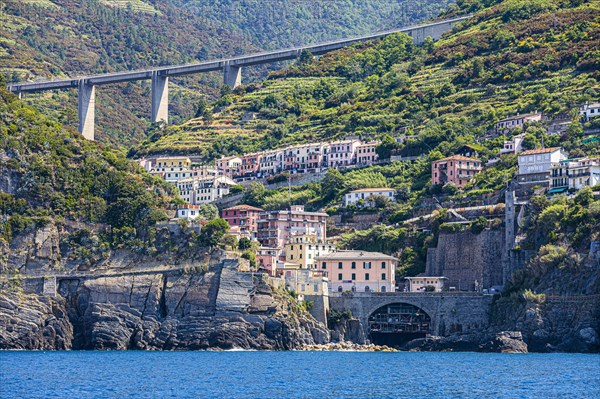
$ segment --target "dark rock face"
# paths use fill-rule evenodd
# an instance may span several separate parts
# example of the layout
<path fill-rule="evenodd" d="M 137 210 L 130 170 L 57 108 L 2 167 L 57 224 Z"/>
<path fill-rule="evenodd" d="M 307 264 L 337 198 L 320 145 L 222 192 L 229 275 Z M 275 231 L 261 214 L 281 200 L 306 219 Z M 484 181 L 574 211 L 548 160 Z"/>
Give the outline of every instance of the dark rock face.
<path fill-rule="evenodd" d="M 548 300 L 543 303 L 537 303 L 530 301 L 516 305 L 509 302 L 496 304 L 497 327 L 503 329 L 514 329 L 522 332 L 523 338 L 531 352 L 578 352 L 595 353 L 600 352 L 600 339 L 597 334 L 600 329 L 600 300 L 591 298 L 593 300 Z"/>
<path fill-rule="evenodd" d="M 367 342 L 365 335 L 364 330 L 362 325 L 358 319 L 343 319 L 337 324 L 332 332 L 332 340 L 335 342 L 352 342 L 356 344 L 363 345 Z"/>
<path fill-rule="evenodd" d="M 527 347 L 520 332 L 501 332 L 496 334 L 459 334 L 446 337 L 432 337 L 417 339 L 408 342 L 403 349 L 414 351 L 461 351 L 484 352 L 521 353 L 528 353 Z"/>
<path fill-rule="evenodd" d="M 27 296 L 20 293 L 5 291 L 0 291 L 0 348 L 7 349 L 41 350 L 70 349 L 73 336 L 73 330 L 66 315 L 65 301 L 57 298 Z"/>
<path fill-rule="evenodd" d="M 233 348 L 283 350 L 292 349 L 305 345 L 329 342 L 329 332 L 308 314 L 297 307 L 291 298 L 273 290 L 259 274 L 236 272 L 236 261 L 219 265 L 204 274 L 158 273 L 138 274 L 90 279 L 60 280 L 58 299 L 40 297 L 22 305 L 35 314 L 40 325 L 45 325 L 41 321 L 50 319 L 63 329 L 54 328 L 54 339 L 44 338 L 32 343 L 28 341 L 29 328 L 34 328 L 34 324 L 24 322 L 19 335 L 6 338 L 10 324 L 15 317 L 16 310 L 9 311 L 12 305 L 0 305 L 0 344 L 0 348 L 59 349 L 108 349 L 189 350 L 215 348 L 228 349 Z M 53 315 L 51 305 L 40 306 L 46 302 L 61 305 L 62 314 Z"/>

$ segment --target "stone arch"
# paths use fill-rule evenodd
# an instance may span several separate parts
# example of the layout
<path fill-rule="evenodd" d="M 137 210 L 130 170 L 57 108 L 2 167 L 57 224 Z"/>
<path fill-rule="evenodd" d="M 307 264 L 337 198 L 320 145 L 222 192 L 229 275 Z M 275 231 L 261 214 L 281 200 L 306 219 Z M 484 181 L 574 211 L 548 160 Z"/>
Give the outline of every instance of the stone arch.
<path fill-rule="evenodd" d="M 393 346 L 401 346 L 412 339 L 423 338 L 432 332 L 432 319 L 431 315 L 419 306 L 409 303 L 401 301 L 394 301 L 378 307 L 367 315 L 367 323 L 366 327 L 370 341 L 375 344 Z"/>

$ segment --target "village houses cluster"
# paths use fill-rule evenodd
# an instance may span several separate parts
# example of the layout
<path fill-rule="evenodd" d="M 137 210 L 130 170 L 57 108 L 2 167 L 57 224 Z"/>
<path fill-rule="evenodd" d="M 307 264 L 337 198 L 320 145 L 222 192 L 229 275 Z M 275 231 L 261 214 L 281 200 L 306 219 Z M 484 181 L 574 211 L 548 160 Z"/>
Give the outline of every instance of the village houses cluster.
<path fill-rule="evenodd" d="M 248 205 L 235 205 L 221 210 L 221 217 L 229 223 L 231 235 L 259 242 L 256 257 L 259 268 L 293 288 L 300 295 L 321 295 L 331 292 L 357 291 L 362 292 L 392 292 L 396 289 L 395 272 L 398 259 L 381 253 L 352 250 L 339 250 L 326 238 L 328 214 L 319 212 L 307 212 L 302 205 L 293 205 L 289 209 L 268 211 Z M 263 178 L 284 172 L 295 173 L 313 173 L 329 168 L 339 168 L 370 164 L 379 161 L 376 148 L 380 143 L 350 139 L 336 142 L 302 144 L 279 149 L 222 158 L 216 161 L 215 167 L 195 167 L 189 157 L 166 157 L 139 161 L 150 173 L 158 175 L 177 186 L 181 197 L 187 204 L 178 208 L 177 217 L 192 220 L 198 218 L 200 205 L 210 203 L 230 193 L 230 188 L 247 179 Z M 518 175 L 516 180 L 519 185 L 547 187 L 549 194 L 600 184 L 600 158 L 570 159 L 560 147 L 529 150 L 524 151 L 522 145 L 524 134 L 518 134 L 506 140 L 499 154 L 518 154 Z M 475 146 L 465 145 L 451 156 L 431 163 L 431 185 L 444 185 L 452 183 L 461 188 L 471 181 L 484 167 Z M 375 197 L 383 197 L 390 201 L 396 201 L 396 190 L 389 188 L 366 188 L 352 191 L 344 195 L 342 203 L 346 207 L 353 204 L 372 205 Z M 518 127 L 525 127 L 528 123 L 542 121 L 542 114 L 536 113 L 505 118 L 497 123 L 495 130 L 501 134 L 508 135 Z M 422 292 L 433 287 L 436 292 L 444 289 L 444 277 L 421 277 L 408 278 L 408 291 Z M 587 107 L 580 109 L 584 118 L 600 112 L 600 106 Z"/>

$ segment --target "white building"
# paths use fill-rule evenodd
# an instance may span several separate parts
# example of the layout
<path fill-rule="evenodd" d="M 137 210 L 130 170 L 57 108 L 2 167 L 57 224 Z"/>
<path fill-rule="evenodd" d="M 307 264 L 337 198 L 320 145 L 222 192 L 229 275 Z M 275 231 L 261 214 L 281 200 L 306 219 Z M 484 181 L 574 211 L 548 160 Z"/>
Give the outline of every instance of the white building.
<path fill-rule="evenodd" d="M 587 103 L 581 106 L 580 107 L 580 111 L 581 117 L 584 121 L 588 121 L 593 118 L 596 117 L 600 116 L 600 103 L 595 103 L 589 104 Z"/>
<path fill-rule="evenodd" d="M 517 154 L 522 151 L 522 144 L 525 134 L 520 134 L 515 136 L 514 136 L 509 140 L 505 140 L 503 147 L 500 151 L 500 154 Z"/>
<path fill-rule="evenodd" d="M 355 204 L 362 200 L 367 204 L 365 205 L 373 206 L 373 196 L 382 196 L 389 199 L 391 201 L 395 201 L 395 196 L 396 192 L 395 189 L 389 188 L 368 188 L 362 189 L 354 190 L 344 195 L 344 199 L 343 200 L 344 206 L 348 206 L 352 204 Z"/>
<path fill-rule="evenodd" d="M 499 132 L 508 132 L 518 127 L 523 127 L 526 123 L 539 122 L 542 120 L 542 113 L 533 113 L 529 114 L 517 115 L 500 120 L 496 125 L 496 130 Z"/>
<path fill-rule="evenodd" d="M 233 180 L 225 176 L 197 179 L 186 179 L 176 182 L 181 198 L 190 204 L 195 205 L 210 203 L 228 194 L 231 187 L 236 184 Z"/>
<path fill-rule="evenodd" d="M 260 172 L 262 176 L 275 175 L 281 173 L 284 169 L 284 150 L 280 149 L 265 151 L 262 156 L 260 162 Z"/>
<path fill-rule="evenodd" d="M 409 283 L 407 289 L 408 292 L 442 292 L 445 285 L 446 277 L 431 277 L 423 276 L 421 277 L 406 277 Z"/>
<path fill-rule="evenodd" d="M 185 204 L 187 205 L 180 206 L 178 207 L 177 212 L 177 218 L 182 219 L 186 219 L 190 221 L 196 220 L 200 215 L 199 208 L 200 210 L 200 206 L 196 205 Z"/>
<path fill-rule="evenodd" d="M 559 147 L 555 147 L 551 148 L 524 151 L 518 155 L 518 168 L 519 172 L 518 179 L 519 183 L 532 183 L 549 184 L 550 174 L 553 164 L 557 163 L 567 158 L 567 154 Z"/>
<path fill-rule="evenodd" d="M 343 141 L 331 142 L 329 146 L 329 150 L 327 156 L 327 166 L 331 168 L 342 166 L 346 166 L 354 164 L 356 161 L 356 149 L 362 143 L 358 140 L 345 140 Z"/>
<path fill-rule="evenodd" d="M 231 156 L 229 157 L 224 157 L 219 159 L 215 161 L 215 166 L 218 171 L 223 174 L 232 177 L 239 175 L 241 171 L 242 161 L 241 157 L 237 156 Z"/>
<path fill-rule="evenodd" d="M 592 187 L 596 185 L 600 184 L 600 157 L 590 158 L 568 159 L 553 164 L 551 172 L 551 188 L 549 192 L 553 194 L 563 192 L 572 189 L 578 190 L 586 186 Z"/>

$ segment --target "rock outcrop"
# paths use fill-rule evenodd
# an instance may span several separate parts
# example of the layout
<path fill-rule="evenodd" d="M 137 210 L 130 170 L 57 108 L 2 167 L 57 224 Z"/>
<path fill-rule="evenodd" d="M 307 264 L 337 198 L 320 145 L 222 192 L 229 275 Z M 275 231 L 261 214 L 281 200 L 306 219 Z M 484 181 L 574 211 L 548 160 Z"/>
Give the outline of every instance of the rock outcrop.
<path fill-rule="evenodd" d="M 0 348 L 6 349 L 44 350 L 72 349 L 73 330 L 68 318 L 64 299 L 30 295 L 24 295 L 20 290 L 2 291 L 0 293 Z"/>
<path fill-rule="evenodd" d="M 528 349 L 520 332 L 502 332 L 494 334 L 457 334 L 445 337 L 432 337 L 417 339 L 408 342 L 403 349 L 414 351 L 449 351 L 453 352 L 458 351 L 485 352 L 518 353 L 527 353 Z"/>
<path fill-rule="evenodd" d="M 227 349 L 235 348 L 281 350 L 294 349 L 304 345 L 323 344 L 329 341 L 329 332 L 286 294 L 273 289 L 261 274 L 236 272 L 237 261 L 225 261 L 204 272 L 186 274 L 180 271 L 130 274 L 92 278 L 64 278 L 59 281 L 58 297 L 26 296 L 18 292 L 6 292 L 0 296 L 0 349 L 114 349 L 189 350 L 214 348 Z"/>

